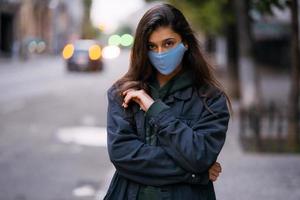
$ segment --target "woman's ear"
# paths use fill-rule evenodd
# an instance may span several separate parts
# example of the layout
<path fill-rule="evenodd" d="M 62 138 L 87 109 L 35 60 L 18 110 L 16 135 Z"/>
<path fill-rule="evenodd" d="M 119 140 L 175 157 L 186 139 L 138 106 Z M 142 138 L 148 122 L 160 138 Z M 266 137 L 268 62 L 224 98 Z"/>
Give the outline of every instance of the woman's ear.
<path fill-rule="evenodd" d="M 188 49 L 188 44 L 184 42 L 184 44 L 183 42 L 184 46 Z"/>
<path fill-rule="evenodd" d="M 183 45 L 187 48 L 185 49 L 188 49 L 188 45 L 187 44 Z"/>

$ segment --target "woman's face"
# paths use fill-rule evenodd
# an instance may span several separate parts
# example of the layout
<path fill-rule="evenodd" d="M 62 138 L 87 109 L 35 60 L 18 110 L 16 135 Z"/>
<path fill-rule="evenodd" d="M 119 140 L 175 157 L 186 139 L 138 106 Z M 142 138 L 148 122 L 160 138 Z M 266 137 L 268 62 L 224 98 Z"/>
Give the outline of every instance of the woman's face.
<path fill-rule="evenodd" d="M 151 51 L 158 53 L 164 52 L 175 47 L 179 44 L 182 40 L 181 36 L 175 32 L 169 27 L 159 27 L 154 31 L 152 32 L 149 38 L 148 43 L 148 50 Z"/>

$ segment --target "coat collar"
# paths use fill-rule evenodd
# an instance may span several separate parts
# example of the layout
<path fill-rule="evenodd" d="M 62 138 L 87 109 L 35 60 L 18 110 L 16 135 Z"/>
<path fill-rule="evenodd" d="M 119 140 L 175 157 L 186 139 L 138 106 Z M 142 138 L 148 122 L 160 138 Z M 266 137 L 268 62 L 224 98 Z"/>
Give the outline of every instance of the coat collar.
<path fill-rule="evenodd" d="M 151 96 L 155 99 L 159 98 L 163 99 L 166 103 L 174 101 L 174 97 L 180 100 L 186 100 L 190 98 L 191 98 L 192 92 L 192 87 L 193 83 L 191 77 L 192 73 L 190 69 L 187 69 L 180 72 L 176 75 L 163 86 L 160 88 L 157 80 L 155 76 L 153 76 L 149 83 L 150 88 L 151 92 Z"/>
<path fill-rule="evenodd" d="M 170 103 L 174 101 L 174 97 L 175 98 L 179 100 L 185 101 L 190 99 L 192 97 L 193 89 L 192 87 L 187 87 L 189 88 L 186 88 L 182 90 L 176 91 L 175 93 L 171 94 L 165 99 L 165 103 Z"/>

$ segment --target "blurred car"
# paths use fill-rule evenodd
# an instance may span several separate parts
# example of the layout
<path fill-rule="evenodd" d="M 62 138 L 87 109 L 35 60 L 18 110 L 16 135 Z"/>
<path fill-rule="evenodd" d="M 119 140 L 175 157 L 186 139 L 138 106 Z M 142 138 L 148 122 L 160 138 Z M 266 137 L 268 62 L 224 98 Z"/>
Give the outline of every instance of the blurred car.
<path fill-rule="evenodd" d="M 67 70 L 72 71 L 93 71 L 102 70 L 103 67 L 101 47 L 95 40 L 78 40 L 73 43 L 67 44 L 64 48 L 62 53 L 65 60 L 66 60 L 66 64 Z"/>

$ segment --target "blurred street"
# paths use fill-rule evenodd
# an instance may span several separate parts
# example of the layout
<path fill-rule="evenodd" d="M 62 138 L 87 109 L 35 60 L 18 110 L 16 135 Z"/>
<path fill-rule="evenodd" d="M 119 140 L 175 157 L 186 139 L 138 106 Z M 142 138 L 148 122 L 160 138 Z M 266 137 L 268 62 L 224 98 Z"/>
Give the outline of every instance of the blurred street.
<path fill-rule="evenodd" d="M 106 142 L 107 89 L 128 70 L 130 50 L 134 44 L 136 28 L 143 14 L 161 1 L 151 0 L 133 0 L 125 2 L 120 0 L 23 0 L 0 0 L 0 173 L 0 200 L 103 200 L 115 169 L 108 157 Z M 216 70 L 218 79 L 232 100 L 234 114 L 230 121 L 225 144 L 218 159 L 222 166 L 222 173 L 214 184 L 217 200 L 300 200 L 300 143 L 299 78 L 300 60 L 299 33 L 300 7 L 297 0 L 286 1 L 274 0 L 197 1 L 167 0 L 166 2 L 180 9 L 187 18 L 199 39 L 202 53 L 207 56 Z M 150 39 L 144 43 L 151 44 Z M 143 57 L 142 49 L 139 56 Z"/>
<path fill-rule="evenodd" d="M 103 71 L 95 73 L 70 73 L 65 70 L 64 62 L 58 57 L 40 57 L 21 64 L 17 61 L 1 61 L 1 76 L 0 121 L 1 132 L 0 151 L 0 162 L 1 178 L 0 199 L 11 200 L 24 199 L 33 200 L 82 199 L 102 199 L 110 180 L 114 168 L 109 160 L 105 145 L 106 105 L 106 91 L 113 81 L 126 71 L 128 61 L 129 51 L 124 51 L 118 59 L 105 61 Z M 300 184 L 300 162 L 299 155 L 248 153 L 243 152 L 238 142 L 238 126 L 239 122 L 238 109 L 239 104 L 234 101 L 234 108 L 235 114 L 230 123 L 227 140 L 219 159 L 223 167 L 223 173 L 215 184 L 217 200 L 250 200 L 254 199 L 265 200 L 299 200 L 300 192 L 297 188 Z M 263 98 L 267 100 L 279 87 L 282 92 L 286 92 L 288 78 L 284 75 L 279 75 L 274 79 L 269 78 L 265 73 L 262 82 L 263 87 L 269 88 Z"/>
<path fill-rule="evenodd" d="M 223 149 L 218 159 L 222 166 L 222 172 L 219 178 L 215 183 L 215 188 L 217 200 L 286 200 L 300 200 L 300 192 L 299 188 L 300 182 L 300 156 L 296 154 L 248 153 L 243 151 L 238 138 L 238 132 L 240 120 L 237 112 L 238 105 L 234 103 L 235 116 L 231 119 L 224 148 Z"/>
<path fill-rule="evenodd" d="M 3 60 L 0 64 L 1 68 L 0 86 L 1 90 L 0 103 L 0 125 L 1 129 L 0 152 L 0 199 L 7 200 L 25 199 L 34 200 L 83 199 L 87 197 L 91 198 L 99 188 L 103 187 L 103 182 L 112 169 L 108 159 L 106 147 L 103 146 L 106 142 L 106 133 L 100 128 L 106 125 L 106 90 L 116 78 L 126 70 L 127 64 L 128 51 L 124 51 L 118 59 L 104 63 L 104 70 L 97 73 L 71 73 L 66 71 L 63 60 L 58 57 L 40 57 L 24 63 Z M 81 128 L 83 136 L 75 141 L 70 135 L 68 131 L 77 127 Z M 95 142 L 102 146 L 95 146 Z M 92 129 L 96 129 L 93 134 Z"/>

